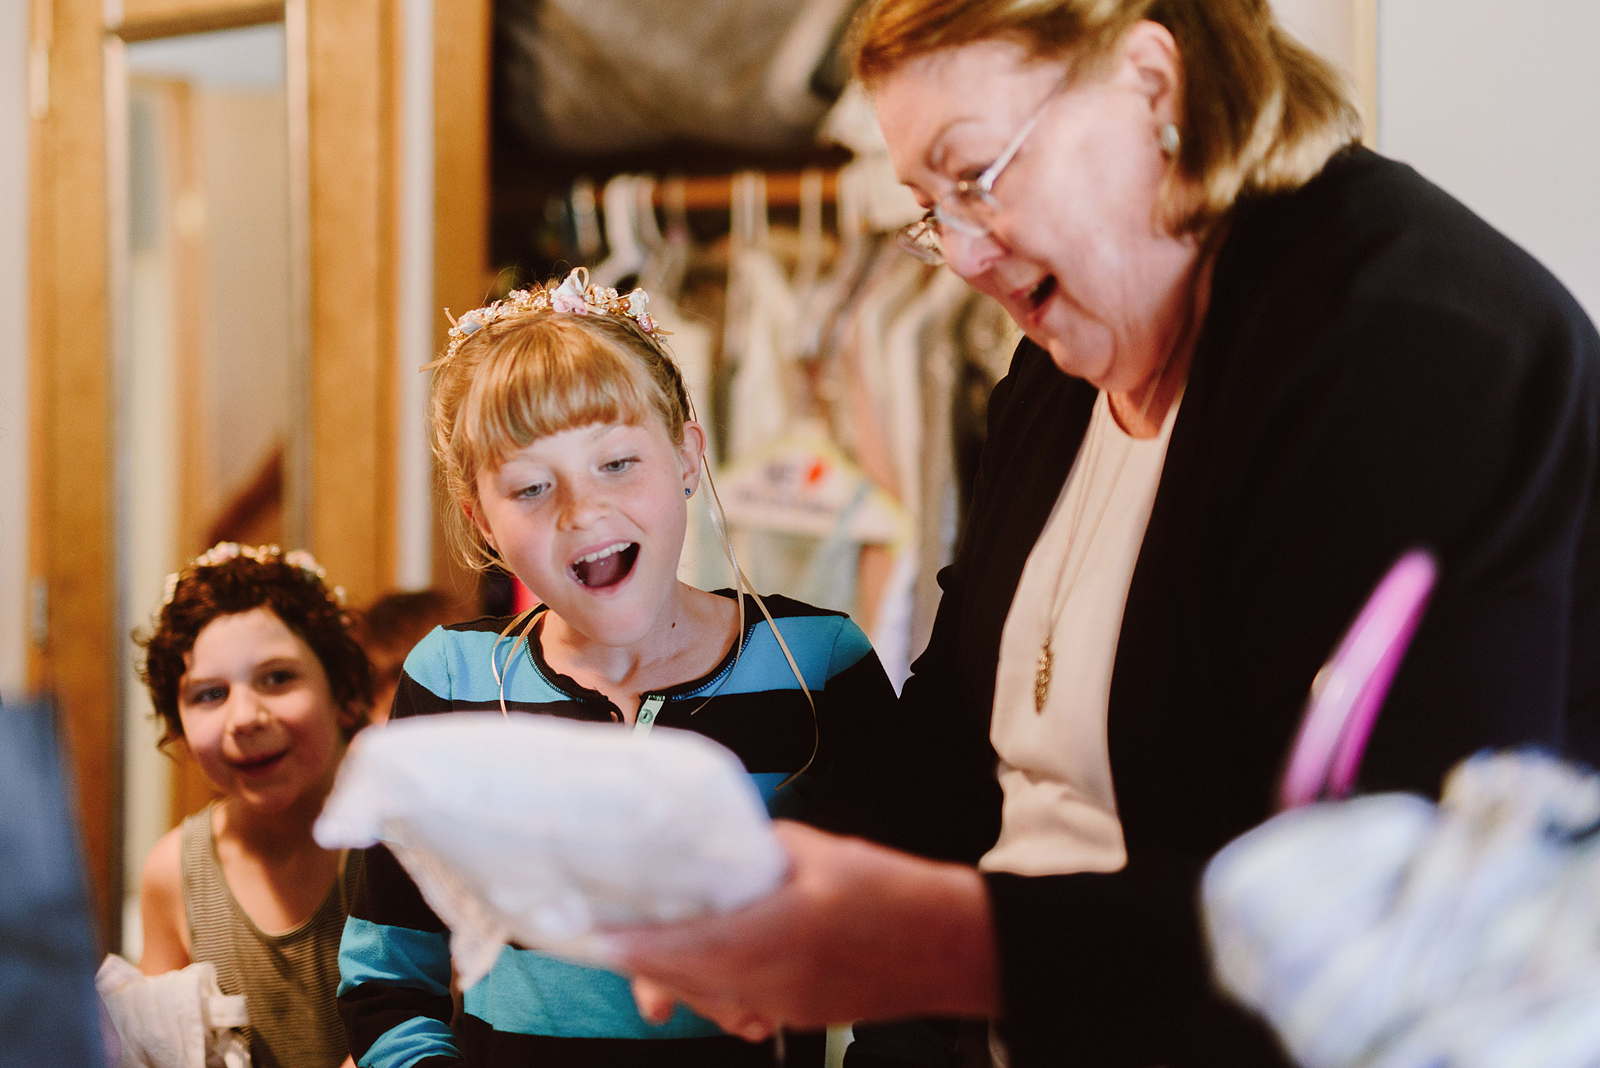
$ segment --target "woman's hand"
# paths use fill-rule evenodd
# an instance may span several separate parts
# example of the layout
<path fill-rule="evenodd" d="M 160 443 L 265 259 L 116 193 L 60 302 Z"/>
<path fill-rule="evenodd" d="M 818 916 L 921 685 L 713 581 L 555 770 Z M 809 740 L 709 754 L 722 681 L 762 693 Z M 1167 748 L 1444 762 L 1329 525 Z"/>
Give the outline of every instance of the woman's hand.
<path fill-rule="evenodd" d="M 738 912 L 674 925 L 610 932 L 619 967 L 633 975 L 636 1000 L 646 1019 L 665 1020 L 678 1000 L 732 1032 L 753 1041 L 763 1039 L 778 1026 L 812 1029 L 860 1019 L 887 1019 L 921 1015 L 989 1016 L 998 1006 L 994 940 L 985 885 L 975 869 L 922 860 L 859 840 L 830 835 L 799 824 L 780 820 L 775 827 L 792 860 L 788 879 L 773 893 Z"/>

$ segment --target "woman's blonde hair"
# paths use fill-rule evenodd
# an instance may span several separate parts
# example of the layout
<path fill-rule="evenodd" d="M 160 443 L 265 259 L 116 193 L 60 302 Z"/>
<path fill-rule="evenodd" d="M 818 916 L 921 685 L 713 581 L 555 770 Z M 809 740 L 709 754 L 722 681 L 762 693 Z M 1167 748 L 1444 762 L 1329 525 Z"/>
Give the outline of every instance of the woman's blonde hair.
<path fill-rule="evenodd" d="M 542 310 L 495 319 L 464 339 L 449 356 L 435 363 L 430 399 L 430 427 L 433 448 L 449 497 L 459 505 L 476 506 L 478 473 L 498 467 L 509 455 L 550 434 L 593 424 L 622 422 L 640 426 L 653 416 L 661 419 L 674 445 L 683 444 L 685 423 L 693 416 L 681 372 L 663 346 L 625 317 L 598 313 L 584 315 Z M 462 507 L 448 509 L 447 533 L 468 566 L 480 570 L 500 563 Z"/>
<path fill-rule="evenodd" d="M 1338 73 L 1287 34 L 1277 22 L 1267 0 L 873 0 L 857 19 L 853 33 L 856 73 L 871 87 L 912 59 L 984 40 L 1007 40 L 1021 45 L 1032 59 L 1072 59 L 1077 77 L 1107 61 L 1127 32 L 1142 19 L 1159 23 L 1172 33 L 1183 62 L 1179 150 L 1164 198 L 1167 225 L 1176 233 L 1203 231 L 1225 214 L 1239 197 L 1295 189 L 1316 175 L 1333 154 L 1360 138 L 1361 120 Z"/>

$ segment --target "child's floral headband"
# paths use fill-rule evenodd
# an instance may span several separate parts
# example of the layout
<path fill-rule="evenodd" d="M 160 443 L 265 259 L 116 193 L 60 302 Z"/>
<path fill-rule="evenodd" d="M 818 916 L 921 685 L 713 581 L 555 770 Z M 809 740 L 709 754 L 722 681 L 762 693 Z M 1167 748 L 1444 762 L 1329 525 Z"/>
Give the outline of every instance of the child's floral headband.
<path fill-rule="evenodd" d="M 512 292 L 502 299 L 453 319 L 446 351 L 440 362 L 449 362 L 466 339 L 487 325 L 504 318 L 544 311 L 560 312 L 581 315 L 596 313 L 629 318 L 652 340 L 667 335 L 646 311 L 650 296 L 641 288 L 636 288 L 624 296 L 613 288 L 589 284 L 587 268 L 577 267 L 556 287 L 535 286 Z"/>
<path fill-rule="evenodd" d="M 249 546 L 233 542 L 220 542 L 193 560 L 186 568 L 168 575 L 166 579 L 162 607 L 170 605 L 173 601 L 182 578 L 203 568 L 215 567 L 241 557 L 260 563 L 282 562 L 298 569 L 326 587 L 326 572 L 309 552 L 301 550 L 282 551 L 277 545 Z M 335 602 L 342 608 L 345 604 L 345 592 L 342 586 L 332 586 L 329 591 Z"/>

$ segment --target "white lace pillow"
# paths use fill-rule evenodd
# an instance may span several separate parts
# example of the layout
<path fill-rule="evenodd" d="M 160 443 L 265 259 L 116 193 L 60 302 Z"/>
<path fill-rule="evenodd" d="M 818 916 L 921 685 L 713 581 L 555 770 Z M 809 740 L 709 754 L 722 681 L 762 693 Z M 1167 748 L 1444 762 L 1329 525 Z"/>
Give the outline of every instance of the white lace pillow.
<path fill-rule="evenodd" d="M 396 722 L 356 738 L 314 832 L 324 848 L 387 845 L 415 880 L 425 900 L 452 932 L 452 957 L 466 987 L 488 972 L 507 941 L 604 964 L 603 947 L 593 936 L 606 927 L 669 922 L 740 907 L 768 893 L 782 881 L 787 863 L 755 785 L 734 754 L 698 734 L 658 729 L 643 737 L 612 725 L 580 723 L 551 717 L 456 714 Z"/>

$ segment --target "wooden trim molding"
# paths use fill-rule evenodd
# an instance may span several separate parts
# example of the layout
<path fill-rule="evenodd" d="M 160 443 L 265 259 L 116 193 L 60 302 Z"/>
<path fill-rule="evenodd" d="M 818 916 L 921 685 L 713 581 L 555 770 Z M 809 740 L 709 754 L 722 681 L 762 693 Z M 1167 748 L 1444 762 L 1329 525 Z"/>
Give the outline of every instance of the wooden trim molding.
<path fill-rule="evenodd" d="M 112 460 L 114 413 L 109 362 L 107 202 L 103 0 L 58 0 L 37 3 L 31 34 L 36 57 L 43 57 L 43 85 L 35 85 L 30 158 L 32 315 L 30 319 L 30 573 L 42 599 L 44 628 L 36 634 L 30 662 L 30 683 L 55 695 L 79 797 L 79 813 L 95 911 L 103 940 L 112 947 L 120 943 L 121 855 L 118 679 L 115 652 L 120 642 L 113 553 Z"/>
<path fill-rule="evenodd" d="M 110 22 L 107 29 L 129 42 L 280 22 L 284 19 L 284 0 L 122 0 L 120 20 Z"/>
<path fill-rule="evenodd" d="M 309 546 L 358 602 L 389 588 L 394 572 L 396 199 L 397 3 L 387 0 L 32 0 L 30 171 L 30 587 L 39 593 L 29 671 L 31 684 L 56 694 L 75 777 L 96 913 L 107 946 L 119 945 L 122 885 L 121 769 L 118 656 L 127 638 L 118 624 L 114 499 L 115 398 L 111 371 L 106 64 L 108 31 L 123 41 L 287 19 L 291 49 L 302 39 L 305 98 L 306 224 L 310 350 L 302 401 L 310 455 L 287 472 L 290 485 L 303 484 Z M 440 122 L 464 139 L 458 159 L 466 178 L 457 183 L 449 149 L 441 161 L 441 234 L 463 233 L 439 281 L 459 304 L 482 283 L 487 214 L 488 0 L 438 0 L 452 43 L 466 18 L 473 66 L 458 109 Z M 440 62 L 441 84 L 464 71 Z"/>
<path fill-rule="evenodd" d="M 311 262 L 310 459 L 310 548 L 358 604 L 386 590 L 392 581 L 394 554 L 392 507 L 395 337 L 394 297 L 397 224 L 393 144 L 396 114 L 393 75 L 396 6 L 383 0 L 343 0 L 307 5 Z"/>
<path fill-rule="evenodd" d="M 485 301 L 489 262 L 490 69 L 493 13 L 491 0 L 435 0 L 434 109 L 435 164 L 434 349 L 442 352 L 450 325 L 443 312 L 447 307 L 458 313 L 480 306 Z M 436 489 L 433 539 L 433 584 L 460 598 L 475 600 L 479 577 L 461 563 L 451 547 L 442 522 L 446 512 L 458 506 Z"/>

